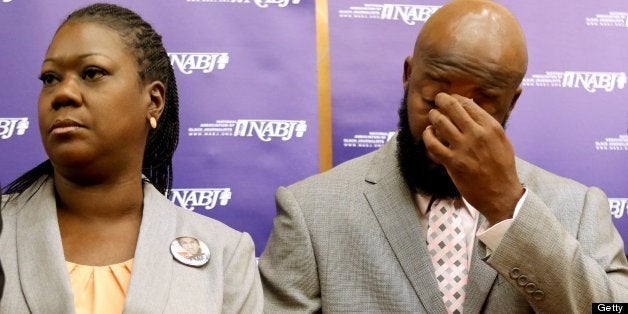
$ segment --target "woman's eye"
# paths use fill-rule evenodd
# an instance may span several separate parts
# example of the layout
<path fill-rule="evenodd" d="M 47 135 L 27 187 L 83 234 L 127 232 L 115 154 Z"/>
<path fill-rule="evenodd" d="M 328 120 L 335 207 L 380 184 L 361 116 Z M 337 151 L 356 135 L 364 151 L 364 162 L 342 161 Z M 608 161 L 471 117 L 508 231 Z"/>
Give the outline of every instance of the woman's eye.
<path fill-rule="evenodd" d="M 54 75 L 50 73 L 45 73 L 41 75 L 40 74 L 39 80 L 42 81 L 43 85 L 46 86 L 53 84 L 57 82 L 58 82 L 58 78 Z"/>
<path fill-rule="evenodd" d="M 83 79 L 91 81 L 96 80 L 106 75 L 107 73 L 103 70 L 99 68 L 87 68 L 83 73 Z"/>

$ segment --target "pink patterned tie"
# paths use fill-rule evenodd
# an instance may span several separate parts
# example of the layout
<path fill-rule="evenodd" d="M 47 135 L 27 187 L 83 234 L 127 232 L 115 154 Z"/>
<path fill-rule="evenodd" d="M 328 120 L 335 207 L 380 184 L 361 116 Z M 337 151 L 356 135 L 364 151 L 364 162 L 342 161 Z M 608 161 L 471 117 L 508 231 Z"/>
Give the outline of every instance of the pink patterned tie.
<path fill-rule="evenodd" d="M 462 313 L 465 296 L 465 287 L 468 280 L 467 259 L 467 251 L 464 232 L 462 226 L 462 222 L 460 217 L 453 205 L 448 205 L 446 201 L 442 201 L 442 206 L 434 206 L 429 213 L 429 224 L 427 234 L 428 250 L 430 253 L 439 287 L 443 295 L 443 300 L 449 313 Z"/>

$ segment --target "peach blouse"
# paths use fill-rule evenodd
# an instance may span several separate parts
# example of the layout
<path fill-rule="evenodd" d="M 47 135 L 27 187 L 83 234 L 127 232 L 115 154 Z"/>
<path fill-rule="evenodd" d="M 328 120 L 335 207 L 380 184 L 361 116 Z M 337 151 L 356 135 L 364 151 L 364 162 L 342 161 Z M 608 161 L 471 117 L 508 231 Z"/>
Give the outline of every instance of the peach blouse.
<path fill-rule="evenodd" d="M 66 265 L 70 278 L 71 287 L 74 295 L 74 303 L 77 314 L 90 313 L 88 314 L 111 313 L 122 313 L 123 310 L 131 273 L 133 259 L 117 264 L 103 266 L 91 266 L 81 265 L 66 261 Z"/>

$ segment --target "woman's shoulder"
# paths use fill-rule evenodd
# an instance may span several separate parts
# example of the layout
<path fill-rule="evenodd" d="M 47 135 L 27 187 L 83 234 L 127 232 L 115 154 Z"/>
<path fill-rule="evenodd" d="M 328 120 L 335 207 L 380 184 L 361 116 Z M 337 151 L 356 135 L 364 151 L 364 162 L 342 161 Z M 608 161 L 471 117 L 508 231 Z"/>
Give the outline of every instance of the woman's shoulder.
<path fill-rule="evenodd" d="M 160 193 L 155 189 L 151 187 L 150 191 L 145 190 L 145 195 L 149 197 L 145 201 L 151 202 L 150 206 L 159 211 L 159 219 L 172 219 L 176 220 L 176 233 L 180 236 L 189 236 L 205 240 L 223 246 L 237 246 L 241 241 L 250 239 L 249 234 L 237 230 L 220 221 L 178 206 L 174 204 L 165 196 Z"/>
<path fill-rule="evenodd" d="M 229 226 L 222 222 L 212 218 L 175 205 L 173 204 L 177 213 L 179 223 L 184 227 L 197 229 L 224 236 L 229 238 L 240 239 L 244 233 Z"/>
<path fill-rule="evenodd" d="M 46 198 L 54 197 L 51 188 L 52 183 L 47 176 L 43 176 L 32 184 L 21 191 L 8 194 L 1 194 L 0 208 L 3 216 L 13 215 L 17 213 L 21 208 L 26 206 L 31 200 L 43 197 Z"/>
<path fill-rule="evenodd" d="M 184 236 L 188 235 L 196 238 L 207 244 L 212 252 L 220 251 L 224 258 L 228 260 L 235 255 L 249 255 L 254 257 L 255 245 L 251 236 L 246 232 L 239 231 L 217 220 L 174 205 L 177 215 L 177 234 Z"/>

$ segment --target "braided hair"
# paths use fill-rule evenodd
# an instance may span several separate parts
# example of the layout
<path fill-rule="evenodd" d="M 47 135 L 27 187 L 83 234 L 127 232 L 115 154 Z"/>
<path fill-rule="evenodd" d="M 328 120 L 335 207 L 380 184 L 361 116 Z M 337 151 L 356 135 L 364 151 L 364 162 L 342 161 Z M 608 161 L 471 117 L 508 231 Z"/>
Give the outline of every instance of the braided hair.
<path fill-rule="evenodd" d="M 178 94 L 174 72 L 160 35 L 156 33 L 152 26 L 133 11 L 116 5 L 110 4 L 97 3 L 74 11 L 66 18 L 57 31 L 66 24 L 83 22 L 94 23 L 109 27 L 117 32 L 136 58 L 139 70 L 139 78 L 141 82 L 161 81 L 165 86 L 165 105 L 157 127 L 150 130 L 143 158 L 142 173 L 161 193 L 167 195 L 172 186 L 173 175 L 172 166 L 172 158 L 178 143 L 179 126 L 178 107 Z M 24 192 L 28 187 L 37 182 L 40 178 L 52 176 L 54 170 L 50 160 L 46 160 L 12 182 L 4 189 L 3 194 L 18 194 Z"/>

